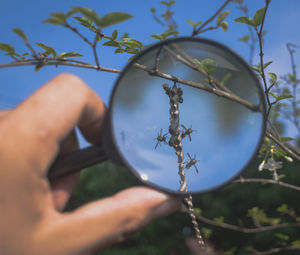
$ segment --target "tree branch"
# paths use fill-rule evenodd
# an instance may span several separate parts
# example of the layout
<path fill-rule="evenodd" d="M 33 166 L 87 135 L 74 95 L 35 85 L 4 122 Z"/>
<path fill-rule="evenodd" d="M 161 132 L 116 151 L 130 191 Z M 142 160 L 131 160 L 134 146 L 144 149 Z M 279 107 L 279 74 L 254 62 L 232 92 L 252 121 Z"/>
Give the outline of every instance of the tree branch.
<path fill-rule="evenodd" d="M 218 14 L 233 0 L 226 0 L 220 8 L 208 19 L 197 29 L 193 31 L 192 35 L 191 35 L 192 37 L 201 33 L 205 31 L 201 29 L 205 28 L 204 27 L 217 17 Z M 204 30 L 207 31 L 207 30 L 208 29 Z"/>
<path fill-rule="evenodd" d="M 222 228 L 231 230 L 243 233 L 250 234 L 258 233 L 262 232 L 269 231 L 276 229 L 291 227 L 300 227 L 300 223 L 285 223 L 268 226 L 266 226 L 255 228 L 245 228 L 230 224 L 221 222 L 217 222 L 207 218 L 201 215 L 197 214 L 196 216 L 198 220 L 199 220 L 207 224 L 212 225 L 216 227 L 220 227 Z M 182 211 L 187 212 L 187 208 L 186 207 L 182 207 Z"/>
<path fill-rule="evenodd" d="M 272 179 L 254 178 L 242 178 L 232 181 L 234 183 L 265 183 L 276 184 L 280 186 L 281 186 L 298 191 L 300 191 L 300 186 L 298 186 L 287 183 L 280 181 L 276 181 Z"/>

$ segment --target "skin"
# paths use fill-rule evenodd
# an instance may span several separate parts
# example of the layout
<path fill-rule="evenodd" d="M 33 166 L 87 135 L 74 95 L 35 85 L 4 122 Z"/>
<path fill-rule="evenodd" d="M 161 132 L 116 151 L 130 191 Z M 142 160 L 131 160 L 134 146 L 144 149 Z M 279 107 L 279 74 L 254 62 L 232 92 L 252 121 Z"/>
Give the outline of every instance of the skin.
<path fill-rule="evenodd" d="M 1 137 L 0 154 L 0 250 L 2 255 L 20 254 L 25 255 L 92 254 L 124 239 L 131 233 L 141 228 L 154 219 L 168 215 L 180 207 L 180 200 L 149 188 L 141 187 L 135 187 L 124 190 L 113 196 L 87 204 L 71 213 L 63 213 L 62 211 L 79 178 L 78 174 L 61 179 L 53 183 L 49 183 L 47 176 L 47 171 L 56 157 L 77 149 L 78 145 L 74 127 L 77 126 L 88 141 L 95 144 L 100 142 L 100 132 L 102 128 L 106 109 L 101 99 L 79 78 L 70 74 L 61 74 L 53 79 L 43 86 L 15 109 L 7 111 L 0 111 L 0 131 Z"/>

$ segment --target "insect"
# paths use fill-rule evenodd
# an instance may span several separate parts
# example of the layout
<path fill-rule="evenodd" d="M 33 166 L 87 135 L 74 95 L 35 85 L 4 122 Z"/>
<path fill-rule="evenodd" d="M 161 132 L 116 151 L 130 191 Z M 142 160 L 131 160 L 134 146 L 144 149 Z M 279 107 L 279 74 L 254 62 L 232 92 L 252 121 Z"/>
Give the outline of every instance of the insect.
<path fill-rule="evenodd" d="M 158 145 L 162 142 L 165 142 L 163 143 L 167 144 L 166 140 L 167 136 L 167 134 L 164 134 L 163 136 L 162 132 L 162 128 L 161 128 L 159 133 L 158 133 L 157 137 L 152 140 L 157 140 L 157 142 L 155 146 L 155 150 L 156 149 Z"/>
<path fill-rule="evenodd" d="M 183 130 L 181 135 L 183 139 L 184 138 L 187 136 L 188 136 L 190 141 L 192 140 L 191 138 L 191 134 L 192 132 L 196 132 L 196 130 L 194 130 L 193 131 L 192 126 L 189 128 L 187 128 L 183 125 L 181 125 L 184 130 Z"/>
<path fill-rule="evenodd" d="M 186 164 L 185 167 L 187 169 L 188 169 L 193 166 L 194 166 L 197 173 L 199 173 L 198 168 L 197 170 L 196 163 L 201 160 L 196 160 L 196 156 L 194 154 L 194 158 L 191 157 L 189 153 L 187 153 L 188 157 L 189 157 L 189 161 L 187 162 L 183 162 Z"/>

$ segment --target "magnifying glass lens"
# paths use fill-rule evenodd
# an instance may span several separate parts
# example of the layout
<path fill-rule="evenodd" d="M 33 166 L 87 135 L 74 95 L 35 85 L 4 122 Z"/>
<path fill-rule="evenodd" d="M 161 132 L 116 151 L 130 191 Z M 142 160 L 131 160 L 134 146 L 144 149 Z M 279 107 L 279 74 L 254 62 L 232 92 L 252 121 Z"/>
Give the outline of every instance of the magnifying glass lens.
<path fill-rule="evenodd" d="M 207 191 L 220 186 L 238 175 L 250 162 L 255 156 L 260 146 L 264 131 L 265 108 L 263 96 L 257 77 L 240 57 L 224 46 L 209 40 L 180 38 L 160 43 L 149 48 L 131 62 L 127 66 L 120 76 L 114 89 L 110 107 L 111 113 L 111 123 L 114 143 L 127 167 L 131 169 L 139 179 L 149 184 L 167 191 L 197 193 Z M 187 185 L 186 189 L 182 187 L 182 172 Z"/>

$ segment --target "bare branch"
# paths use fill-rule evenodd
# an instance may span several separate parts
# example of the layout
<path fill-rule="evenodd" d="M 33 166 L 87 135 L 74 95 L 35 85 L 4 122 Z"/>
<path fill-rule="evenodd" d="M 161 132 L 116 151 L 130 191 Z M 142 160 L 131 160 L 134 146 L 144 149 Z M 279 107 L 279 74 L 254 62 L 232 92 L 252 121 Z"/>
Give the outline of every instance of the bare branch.
<path fill-rule="evenodd" d="M 254 178 L 239 178 L 241 179 L 234 180 L 233 183 L 267 183 L 274 184 L 285 187 L 291 189 L 295 190 L 300 191 L 300 186 L 293 185 L 291 184 L 280 181 L 276 181 L 272 179 Z M 300 222 L 299 225 L 300 227 Z"/>
<path fill-rule="evenodd" d="M 208 30 L 211 30 L 211 27 L 210 29 L 206 29 L 204 30 L 203 28 L 216 18 L 219 13 L 233 0 L 226 0 L 220 8 L 207 20 L 201 25 L 198 29 L 194 30 L 191 36 L 194 36 L 199 34 Z"/>
<path fill-rule="evenodd" d="M 300 246 L 286 246 L 288 247 L 274 248 L 273 249 L 266 251 L 264 251 L 260 252 L 262 251 L 253 250 L 253 253 L 250 254 L 261 255 L 266 255 L 273 254 L 285 251 L 294 250 L 300 250 Z M 246 255 L 251 255 L 249 254 L 248 254 Z"/>
<path fill-rule="evenodd" d="M 267 130 L 266 135 L 268 137 L 271 139 L 280 147 L 292 156 L 298 160 L 300 160 L 300 155 L 299 155 L 295 152 L 291 150 L 291 149 L 282 142 L 281 143 L 280 138 L 276 137 L 270 130 Z"/>
<path fill-rule="evenodd" d="M 70 66 L 84 68 L 95 69 L 101 71 L 116 73 L 121 73 L 121 70 L 112 68 L 104 67 L 101 66 L 100 69 L 98 66 L 92 65 L 92 64 L 74 60 L 66 59 L 45 59 L 48 60 L 43 63 L 43 66 L 52 65 L 59 66 Z M 4 64 L 0 64 L 0 68 L 6 68 L 11 67 L 22 66 L 35 65 L 39 63 L 41 61 L 34 59 L 27 59 L 29 60 L 19 61 Z"/>
<path fill-rule="evenodd" d="M 260 233 L 261 232 L 270 231 L 276 229 L 292 227 L 300 227 L 300 223 L 285 223 L 267 226 L 260 227 L 256 228 L 245 228 L 230 224 L 221 222 L 217 222 L 213 220 L 207 218 L 201 215 L 197 214 L 196 216 L 198 220 L 213 226 L 231 230 L 248 234 Z M 182 210 L 185 212 L 187 212 L 187 208 L 183 207 L 182 206 Z"/>

